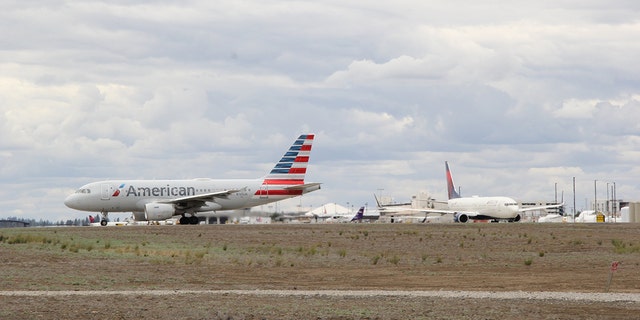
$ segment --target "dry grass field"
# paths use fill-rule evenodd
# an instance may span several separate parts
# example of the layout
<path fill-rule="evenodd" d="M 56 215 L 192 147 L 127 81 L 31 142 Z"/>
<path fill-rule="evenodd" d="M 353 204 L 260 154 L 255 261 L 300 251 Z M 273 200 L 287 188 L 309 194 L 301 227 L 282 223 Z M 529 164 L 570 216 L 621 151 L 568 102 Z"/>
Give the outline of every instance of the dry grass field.
<path fill-rule="evenodd" d="M 640 226 L 636 224 L 476 224 L 302 224 L 33 228 L 0 229 L 0 287 L 0 319 L 409 319 L 497 319 L 514 318 L 547 319 L 633 319 L 640 317 L 640 303 L 621 301 L 579 301 L 563 299 L 512 299 L 421 296 L 383 294 L 388 291 L 479 291 L 574 292 L 593 293 L 606 291 L 612 261 L 622 261 L 608 288 L 611 293 L 640 293 Z M 283 290 L 294 291 L 337 290 L 343 292 L 354 290 L 385 290 L 376 295 L 286 294 L 244 294 L 242 290 Z"/>

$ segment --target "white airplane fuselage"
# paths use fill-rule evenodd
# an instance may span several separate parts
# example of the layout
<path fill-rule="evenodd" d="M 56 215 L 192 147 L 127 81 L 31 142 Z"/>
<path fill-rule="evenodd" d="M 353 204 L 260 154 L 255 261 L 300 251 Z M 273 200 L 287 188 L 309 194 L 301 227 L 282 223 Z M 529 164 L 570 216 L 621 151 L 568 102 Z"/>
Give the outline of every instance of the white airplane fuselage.
<path fill-rule="evenodd" d="M 449 199 L 447 203 L 449 210 L 462 213 L 467 212 L 473 212 L 477 213 L 477 216 L 484 216 L 493 219 L 513 219 L 517 217 L 519 213 L 519 207 L 517 203 L 514 199 L 507 197 L 463 197 L 461 198 L 457 198 Z"/>
<path fill-rule="evenodd" d="M 263 185 L 261 179 L 231 179 L 227 180 L 199 179 L 189 180 L 112 180 L 89 183 L 82 187 L 75 193 L 67 197 L 64 202 L 67 206 L 78 210 L 98 212 L 144 212 L 146 204 L 167 200 L 233 189 L 242 190 L 230 194 L 224 198 L 216 198 L 214 202 L 209 200 L 202 206 L 197 208 L 196 212 L 242 209 L 277 201 L 299 195 L 300 193 L 285 194 L 281 192 L 270 194 L 267 185 Z"/>
<path fill-rule="evenodd" d="M 320 189 L 320 183 L 305 184 L 304 180 L 314 135 L 304 134 L 298 137 L 274 166 L 269 173 L 258 179 L 202 179 L 180 180 L 109 180 L 90 183 L 83 186 L 64 200 L 65 205 L 71 208 L 84 211 L 98 212 L 102 214 L 101 225 L 107 225 L 109 212 L 133 212 L 136 219 L 154 221 L 165 220 L 175 216 L 182 216 L 180 223 L 198 224 L 196 213 L 242 209 L 249 208 L 297 196 Z"/>

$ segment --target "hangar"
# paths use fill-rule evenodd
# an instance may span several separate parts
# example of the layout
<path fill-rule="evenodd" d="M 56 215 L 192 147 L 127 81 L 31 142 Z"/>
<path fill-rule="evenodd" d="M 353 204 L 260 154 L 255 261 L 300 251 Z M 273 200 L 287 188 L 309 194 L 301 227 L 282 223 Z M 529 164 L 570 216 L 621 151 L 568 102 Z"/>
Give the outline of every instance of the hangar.
<path fill-rule="evenodd" d="M 6 228 L 25 227 L 29 227 L 31 223 L 27 222 L 14 220 L 0 220 L 0 228 Z"/>

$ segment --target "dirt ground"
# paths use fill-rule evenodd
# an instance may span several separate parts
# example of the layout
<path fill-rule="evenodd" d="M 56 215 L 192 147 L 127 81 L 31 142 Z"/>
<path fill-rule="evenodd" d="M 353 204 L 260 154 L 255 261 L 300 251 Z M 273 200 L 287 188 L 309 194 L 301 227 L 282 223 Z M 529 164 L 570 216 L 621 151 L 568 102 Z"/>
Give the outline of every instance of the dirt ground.
<path fill-rule="evenodd" d="M 385 291 L 466 291 L 527 292 L 640 293 L 640 230 L 638 224 L 533 224 L 529 223 L 471 224 L 302 224 L 34 228 L 0 229 L 0 285 L 1 319 L 371 319 L 637 319 L 640 314 L 640 303 L 623 301 L 585 301 L 566 299 L 516 299 L 424 297 L 385 295 Z M 257 295 L 220 292 L 216 290 L 366 290 L 383 292 L 372 296 L 316 294 L 295 295 L 287 294 Z M 611 274 L 611 263 L 620 261 L 618 269 Z M 47 295 L 21 294 L 22 291 Z"/>

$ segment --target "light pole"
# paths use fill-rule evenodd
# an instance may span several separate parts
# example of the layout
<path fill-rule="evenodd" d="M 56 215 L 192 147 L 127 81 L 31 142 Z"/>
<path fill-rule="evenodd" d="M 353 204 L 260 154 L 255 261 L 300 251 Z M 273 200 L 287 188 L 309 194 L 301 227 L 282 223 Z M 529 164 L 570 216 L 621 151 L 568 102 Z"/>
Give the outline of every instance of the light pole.
<path fill-rule="evenodd" d="M 606 213 L 609 217 L 610 219 L 610 209 L 609 211 L 610 206 L 609 189 L 609 182 L 607 182 L 607 194 L 606 209 Z"/>
<path fill-rule="evenodd" d="M 594 213 L 598 214 L 597 213 L 597 180 L 594 180 Z"/>
<path fill-rule="evenodd" d="M 614 206 L 614 222 L 616 222 L 616 220 L 618 212 L 618 204 L 616 196 L 616 184 L 614 180 L 613 185 L 613 189 L 612 194 Z"/>

